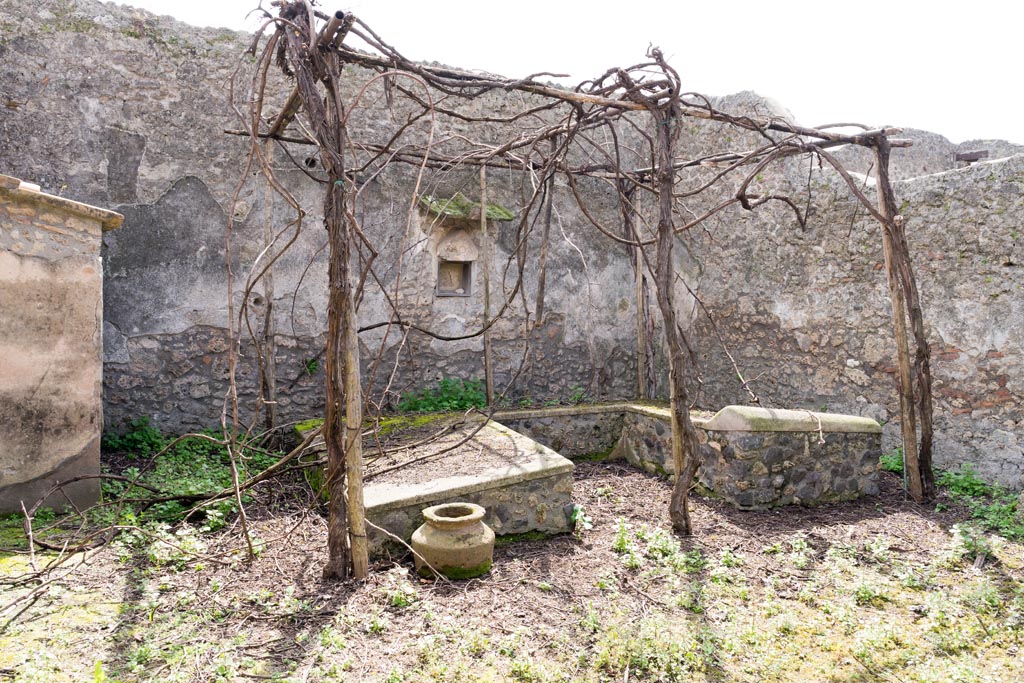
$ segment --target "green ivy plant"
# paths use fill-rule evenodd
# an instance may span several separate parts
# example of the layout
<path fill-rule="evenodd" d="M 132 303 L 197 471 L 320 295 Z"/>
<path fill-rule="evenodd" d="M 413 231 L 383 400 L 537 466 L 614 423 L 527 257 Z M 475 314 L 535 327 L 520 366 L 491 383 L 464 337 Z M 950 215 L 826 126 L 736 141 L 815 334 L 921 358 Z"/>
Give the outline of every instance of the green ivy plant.
<path fill-rule="evenodd" d="M 425 389 L 405 395 L 398 404 L 398 410 L 402 412 L 442 412 L 467 410 L 471 408 L 483 408 L 486 404 L 486 396 L 482 381 L 473 379 L 468 380 L 445 378 L 438 381 L 436 387 Z"/>

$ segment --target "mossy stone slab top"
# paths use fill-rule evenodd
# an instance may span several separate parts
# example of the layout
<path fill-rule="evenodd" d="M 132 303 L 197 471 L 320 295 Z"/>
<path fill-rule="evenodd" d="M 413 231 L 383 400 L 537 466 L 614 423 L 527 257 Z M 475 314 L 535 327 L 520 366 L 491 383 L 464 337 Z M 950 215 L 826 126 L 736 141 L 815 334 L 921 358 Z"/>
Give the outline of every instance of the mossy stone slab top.
<path fill-rule="evenodd" d="M 471 220 L 478 220 L 480 216 L 480 203 L 470 200 L 460 193 L 456 193 L 452 198 L 443 198 L 425 194 L 420 196 L 419 201 L 420 205 L 431 213 L 442 218 L 447 217 Z M 515 213 L 497 203 L 487 203 L 486 208 L 488 220 L 509 221 L 515 219 Z"/>
<path fill-rule="evenodd" d="M 668 403 L 651 401 L 639 402 L 620 401 L 605 403 L 584 403 L 566 406 L 523 408 L 496 411 L 493 417 L 497 420 L 516 420 L 565 416 L 622 413 L 634 413 L 665 420 L 672 419 Z M 691 409 L 690 414 L 691 419 L 696 426 L 701 428 L 711 414 Z"/>
<path fill-rule="evenodd" d="M 805 410 L 773 409 L 751 406 L 726 406 L 701 426 L 707 431 L 777 432 L 869 433 L 881 433 L 882 429 L 881 424 L 870 418 L 850 415 L 816 412 Z"/>

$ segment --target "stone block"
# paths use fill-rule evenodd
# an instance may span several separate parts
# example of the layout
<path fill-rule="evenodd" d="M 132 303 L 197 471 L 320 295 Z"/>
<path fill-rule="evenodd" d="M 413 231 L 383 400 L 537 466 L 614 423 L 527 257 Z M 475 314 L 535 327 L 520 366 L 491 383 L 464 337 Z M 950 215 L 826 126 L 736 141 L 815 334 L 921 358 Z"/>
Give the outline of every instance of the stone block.
<path fill-rule="evenodd" d="M 850 432 L 881 433 L 881 426 L 873 419 L 856 416 L 797 410 L 770 409 L 751 406 L 727 406 L 721 410 L 704 425 L 704 429 L 711 431 L 769 432 L 810 432 L 843 433 Z"/>
<path fill-rule="evenodd" d="M 500 436 L 498 440 L 508 451 L 507 460 L 501 465 L 461 475 L 456 464 L 450 475 L 422 482 L 398 484 L 386 483 L 368 483 L 365 490 L 366 515 L 368 520 L 407 542 L 422 522 L 420 510 L 441 503 L 468 502 L 480 505 L 486 509 L 485 522 L 499 535 L 518 534 L 533 531 L 555 534 L 572 530 L 572 462 L 546 447 L 498 423 L 491 422 L 479 432 L 484 438 Z M 401 546 L 388 536 L 372 529 L 369 534 L 373 553 L 403 552 Z"/>
<path fill-rule="evenodd" d="M 810 413 L 806 411 L 767 411 L 775 422 L 767 421 L 761 410 L 733 410 L 729 408 L 698 424 L 703 437 L 702 464 L 698 472 L 699 483 L 713 494 L 741 508 L 752 509 L 797 503 L 808 505 L 877 493 L 877 465 L 881 442 L 881 430 L 877 423 L 852 416 Z M 671 474 L 670 449 L 670 430 L 664 428 L 661 439 L 651 423 L 669 424 L 667 411 L 661 414 L 646 409 L 626 412 L 622 438 L 616 448 L 634 465 L 652 473 Z M 756 431 L 709 430 L 715 426 L 756 426 Z M 818 432 L 819 415 L 829 418 L 820 420 L 820 426 L 839 429 L 835 432 Z M 806 427 L 814 422 L 814 431 L 798 431 L 795 427 Z M 770 425 L 783 425 L 781 431 L 764 431 Z"/>

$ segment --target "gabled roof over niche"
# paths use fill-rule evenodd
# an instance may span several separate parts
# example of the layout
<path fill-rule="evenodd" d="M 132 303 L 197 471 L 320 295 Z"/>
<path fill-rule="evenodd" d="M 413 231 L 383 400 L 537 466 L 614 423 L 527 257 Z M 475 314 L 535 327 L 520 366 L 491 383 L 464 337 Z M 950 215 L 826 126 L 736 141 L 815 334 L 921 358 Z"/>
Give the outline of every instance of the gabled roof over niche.
<path fill-rule="evenodd" d="M 471 201 L 458 191 L 453 197 L 447 199 L 425 194 L 420 196 L 419 202 L 422 207 L 439 218 L 480 219 L 480 203 Z M 489 202 L 486 206 L 488 220 L 509 221 L 515 219 L 515 214 L 499 204 Z"/>

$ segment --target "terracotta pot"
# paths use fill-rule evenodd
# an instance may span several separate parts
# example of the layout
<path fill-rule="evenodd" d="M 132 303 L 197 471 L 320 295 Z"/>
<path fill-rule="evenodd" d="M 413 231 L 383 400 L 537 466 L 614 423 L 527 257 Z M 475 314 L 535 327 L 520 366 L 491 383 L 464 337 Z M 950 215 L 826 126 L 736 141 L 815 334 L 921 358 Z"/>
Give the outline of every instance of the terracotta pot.
<path fill-rule="evenodd" d="M 421 511 L 426 521 L 412 535 L 416 571 L 423 576 L 432 576 L 436 572 L 450 579 L 463 579 L 478 576 L 489 571 L 493 560 L 494 532 L 482 521 L 486 510 L 477 504 L 458 502 L 432 506 Z"/>

